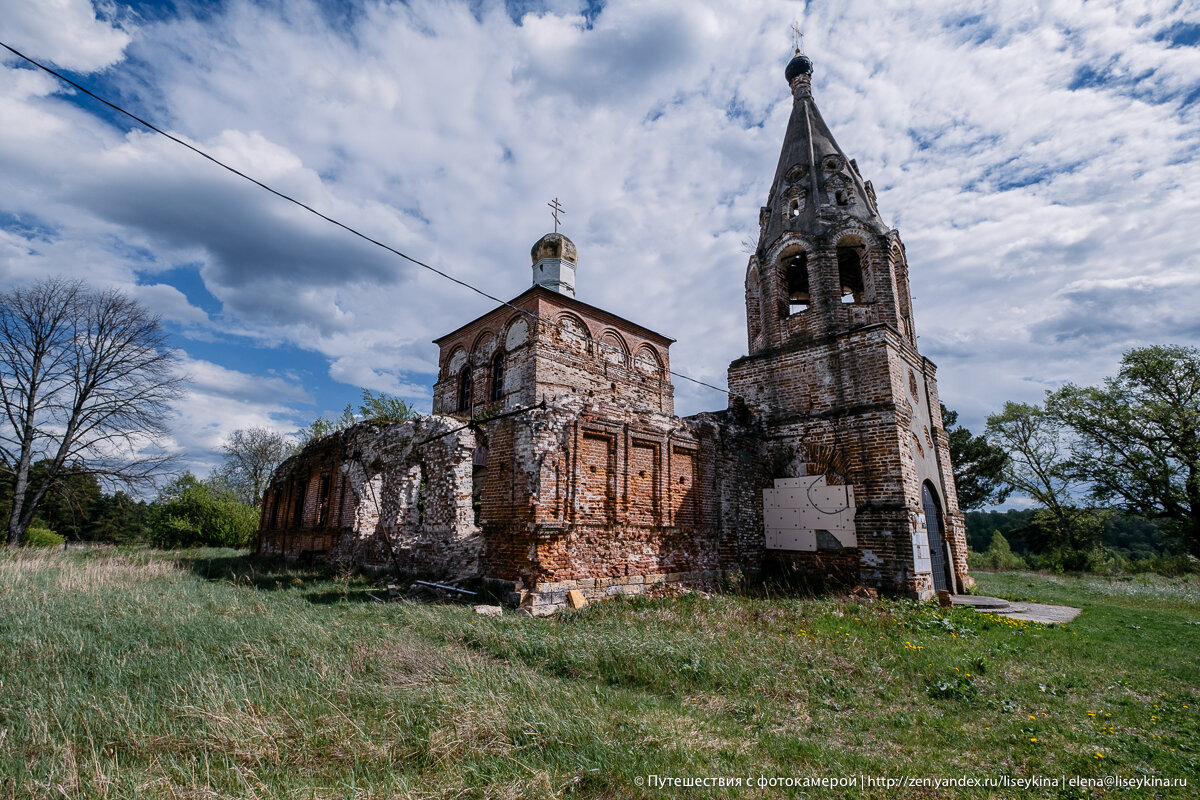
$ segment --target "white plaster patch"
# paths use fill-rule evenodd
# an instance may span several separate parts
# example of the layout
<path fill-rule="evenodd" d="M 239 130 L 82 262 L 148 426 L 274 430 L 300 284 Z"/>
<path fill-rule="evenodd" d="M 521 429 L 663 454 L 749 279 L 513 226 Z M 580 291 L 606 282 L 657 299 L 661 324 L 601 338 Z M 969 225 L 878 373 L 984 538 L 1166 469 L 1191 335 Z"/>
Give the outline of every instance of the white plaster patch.
<path fill-rule="evenodd" d="M 660 366 L 656 357 L 649 349 L 643 347 L 638 352 L 635 361 L 637 368 L 642 371 L 653 374 L 659 370 Z"/>
<path fill-rule="evenodd" d="M 516 319 L 508 329 L 505 341 L 505 346 L 507 350 L 512 350 L 528 341 L 528 326 L 524 319 Z"/>

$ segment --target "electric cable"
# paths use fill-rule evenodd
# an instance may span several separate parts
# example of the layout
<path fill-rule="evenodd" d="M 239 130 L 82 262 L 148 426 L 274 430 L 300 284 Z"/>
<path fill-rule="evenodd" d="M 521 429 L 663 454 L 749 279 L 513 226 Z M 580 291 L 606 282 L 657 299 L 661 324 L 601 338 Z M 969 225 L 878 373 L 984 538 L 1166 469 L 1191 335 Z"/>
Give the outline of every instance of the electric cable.
<path fill-rule="evenodd" d="M 131 119 L 148 129 L 176 143 L 233 174 L 284 200 L 293 204 L 365 241 L 503 306 L 511 308 L 539 322 L 565 330 L 560 323 L 543 320 L 532 312 L 518 307 L 438 268 L 411 256 L 351 226 L 325 214 L 311 206 L 243 172 L 179 137 L 167 132 L 148 121 L 95 93 L 61 73 L 22 53 L 1 40 L 0 45 L 21 59 L 53 76 L 106 106 Z M 729 390 L 667 368 L 666 373 L 727 395 Z M 621 348 L 593 339 L 589 336 L 589 340 L 602 347 L 606 346 L 625 354 Z"/>
<path fill-rule="evenodd" d="M 385 243 L 335 218 L 331 217 L 298 199 L 269 185 L 222 161 L 204 150 L 165 130 L 88 89 L 60 72 L 26 55 L 1 40 L 0 45 L 17 57 L 150 130 L 187 149 L 225 170 L 355 236 L 390 253 L 475 293 L 504 307 L 510 308 L 542 324 L 576 335 L 576 331 L 568 331 L 561 322 L 545 320 L 532 312 L 517 306 Z M 729 390 L 668 368 L 665 373 L 730 396 Z M 600 348 L 609 348 L 620 353 L 622 357 L 629 355 L 620 347 L 588 336 L 586 341 Z M 524 413 L 539 407 L 519 409 L 514 413 Z M 840 513 L 825 511 L 813 504 L 822 513 Z M 774 411 L 769 405 L 763 407 Z M 499 416 L 510 416 L 512 412 Z"/>

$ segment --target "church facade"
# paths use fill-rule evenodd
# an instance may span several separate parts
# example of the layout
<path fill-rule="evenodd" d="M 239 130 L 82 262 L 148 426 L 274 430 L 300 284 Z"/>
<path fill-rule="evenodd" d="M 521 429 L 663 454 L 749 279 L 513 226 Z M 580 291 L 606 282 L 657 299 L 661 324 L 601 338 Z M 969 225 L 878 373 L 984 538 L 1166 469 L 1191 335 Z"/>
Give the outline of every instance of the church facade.
<path fill-rule="evenodd" d="M 278 468 L 264 499 L 257 549 L 265 554 L 345 561 L 437 576 L 488 580 L 535 614 L 562 607 L 571 589 L 591 599 L 643 592 L 661 583 L 711 581 L 731 574 L 793 573 L 819 584 L 864 584 L 892 593 L 923 597 L 969 587 L 963 519 L 959 513 L 932 363 L 918 353 L 903 243 L 879 216 L 873 189 L 835 141 L 811 97 L 812 62 L 798 52 L 785 71 L 794 104 L 745 281 L 748 353 L 728 367 L 729 408 L 686 418 L 675 417 L 667 336 L 575 298 L 579 257 L 574 243 L 558 232 L 544 236 L 532 248 L 533 285 L 525 293 L 436 340 L 440 353 L 432 416 L 386 425 L 366 422 L 315 442 Z"/>

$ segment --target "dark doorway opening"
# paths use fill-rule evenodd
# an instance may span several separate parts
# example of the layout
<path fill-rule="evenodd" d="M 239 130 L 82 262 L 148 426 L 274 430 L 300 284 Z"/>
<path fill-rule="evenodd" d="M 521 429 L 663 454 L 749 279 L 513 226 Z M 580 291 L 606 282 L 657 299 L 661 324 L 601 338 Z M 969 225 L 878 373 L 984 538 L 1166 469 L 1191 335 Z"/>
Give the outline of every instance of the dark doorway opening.
<path fill-rule="evenodd" d="M 952 590 L 952 584 L 949 579 L 946 560 L 946 553 L 944 541 L 944 527 L 942 511 L 935 491 L 928 481 L 922 487 L 922 499 L 926 521 L 934 586 L 936 590 Z"/>

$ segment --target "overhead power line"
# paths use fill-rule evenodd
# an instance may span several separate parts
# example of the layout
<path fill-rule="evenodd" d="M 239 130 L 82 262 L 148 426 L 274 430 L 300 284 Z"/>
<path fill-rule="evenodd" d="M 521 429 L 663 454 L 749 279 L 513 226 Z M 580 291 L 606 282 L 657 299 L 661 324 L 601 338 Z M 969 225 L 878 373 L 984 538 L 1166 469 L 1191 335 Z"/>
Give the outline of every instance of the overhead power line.
<path fill-rule="evenodd" d="M 546 322 L 530 311 L 520 308 L 442 270 L 407 254 L 344 223 L 220 160 L 207 152 L 176 136 L 97 94 L 52 68 L 22 53 L 4 42 L 0 42 L 1 46 L 19 58 L 65 83 L 106 106 L 222 168 L 283 200 L 287 201 L 369 243 L 494 302 L 510 308 L 540 322 Z M 728 395 L 728 390 L 668 368 L 668 374 Z M 565 331 L 559 322 L 548 322 L 555 327 Z M 604 342 L 592 339 L 597 346 L 610 346 Z"/>

